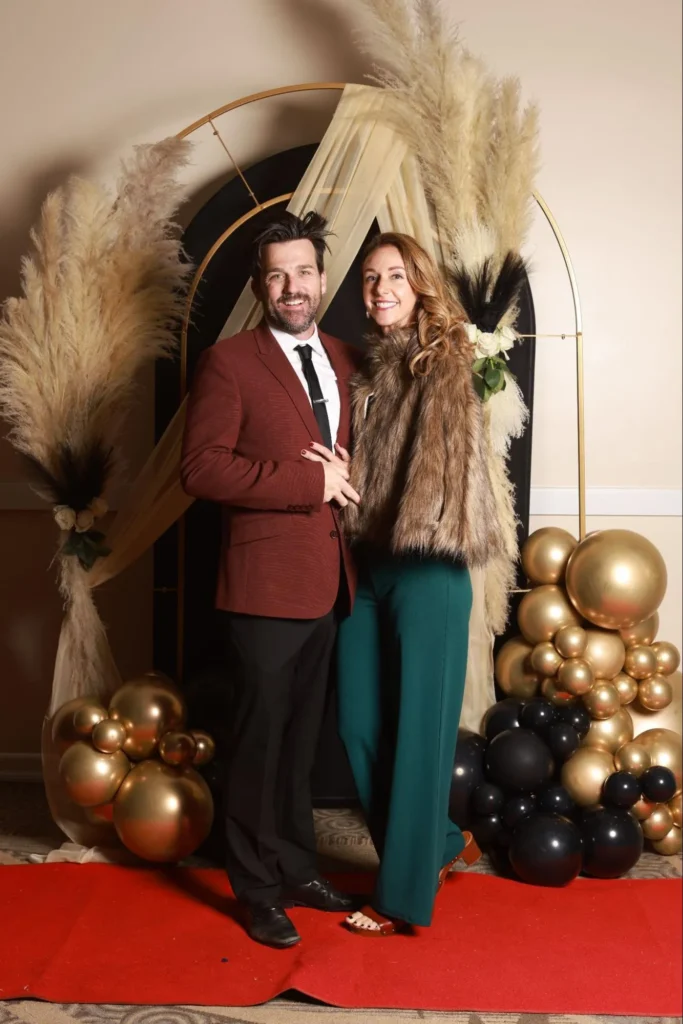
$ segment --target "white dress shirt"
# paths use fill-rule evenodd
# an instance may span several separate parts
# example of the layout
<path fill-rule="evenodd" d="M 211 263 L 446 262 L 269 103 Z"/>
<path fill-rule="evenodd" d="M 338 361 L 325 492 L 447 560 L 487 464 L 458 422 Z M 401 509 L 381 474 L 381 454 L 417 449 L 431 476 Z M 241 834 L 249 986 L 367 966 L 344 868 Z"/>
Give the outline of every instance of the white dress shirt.
<path fill-rule="evenodd" d="M 336 375 L 318 333 L 316 324 L 313 335 L 305 341 L 301 341 L 287 333 L 268 325 L 270 330 L 294 369 L 307 397 L 311 401 L 307 383 L 303 371 L 300 353 L 295 349 L 299 346 L 310 345 L 312 350 L 312 363 L 318 378 L 325 403 L 333 443 L 336 441 L 340 417 L 340 398 Z"/>

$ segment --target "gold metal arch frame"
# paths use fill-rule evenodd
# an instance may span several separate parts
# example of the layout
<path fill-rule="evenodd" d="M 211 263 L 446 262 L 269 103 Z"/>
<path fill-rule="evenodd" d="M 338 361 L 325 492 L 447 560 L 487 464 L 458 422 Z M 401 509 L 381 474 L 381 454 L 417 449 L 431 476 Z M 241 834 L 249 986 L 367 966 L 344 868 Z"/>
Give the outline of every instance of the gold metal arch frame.
<path fill-rule="evenodd" d="M 187 390 L 187 335 L 193 304 L 200 281 L 209 263 L 231 235 L 258 213 L 281 202 L 288 202 L 294 193 L 286 193 L 262 202 L 258 200 L 215 123 L 221 117 L 241 107 L 264 100 L 299 93 L 322 91 L 343 91 L 347 83 L 329 82 L 315 82 L 280 87 L 251 94 L 219 107 L 186 127 L 176 135 L 179 139 L 186 138 L 208 124 L 254 203 L 253 208 L 226 228 L 208 252 L 194 274 L 188 294 L 181 332 L 180 369 L 180 402 L 185 398 Z M 576 402 L 579 521 L 579 539 L 586 536 L 586 485 L 585 462 L 583 328 L 578 286 L 569 251 L 559 226 L 547 203 L 538 192 L 534 192 L 533 197 L 548 222 L 562 255 L 572 294 L 574 317 L 574 331 L 551 334 L 522 335 L 522 337 L 574 339 L 576 356 Z M 183 604 L 185 541 L 185 522 L 182 516 L 178 523 L 177 652 L 178 675 L 182 674 L 184 635 L 184 609 Z"/>

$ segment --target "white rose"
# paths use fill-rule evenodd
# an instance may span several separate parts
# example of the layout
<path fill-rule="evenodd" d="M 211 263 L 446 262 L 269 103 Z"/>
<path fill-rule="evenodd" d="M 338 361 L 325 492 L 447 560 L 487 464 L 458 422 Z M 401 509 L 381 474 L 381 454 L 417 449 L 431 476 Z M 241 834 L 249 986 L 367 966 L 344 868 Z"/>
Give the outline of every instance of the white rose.
<path fill-rule="evenodd" d="M 76 532 L 81 533 L 88 531 L 93 527 L 95 520 L 93 513 L 89 509 L 85 509 L 78 512 L 76 516 L 75 525 Z"/>
<path fill-rule="evenodd" d="M 64 531 L 69 531 L 76 525 L 76 512 L 68 506 L 64 505 L 56 505 L 53 510 L 53 516 L 58 527 Z"/>
<path fill-rule="evenodd" d="M 476 325 L 471 323 L 466 323 L 463 325 L 469 340 L 471 344 L 476 345 L 478 335 L 479 331 Z"/>
<path fill-rule="evenodd" d="M 500 351 L 505 353 L 514 347 L 517 337 L 516 333 L 510 326 L 505 326 L 497 328 L 496 332 L 499 338 Z"/>
<path fill-rule="evenodd" d="M 488 333 L 480 332 L 476 340 L 476 345 L 475 352 L 478 358 L 484 358 L 496 356 L 500 350 L 500 343 L 498 337 L 493 333 Z"/>

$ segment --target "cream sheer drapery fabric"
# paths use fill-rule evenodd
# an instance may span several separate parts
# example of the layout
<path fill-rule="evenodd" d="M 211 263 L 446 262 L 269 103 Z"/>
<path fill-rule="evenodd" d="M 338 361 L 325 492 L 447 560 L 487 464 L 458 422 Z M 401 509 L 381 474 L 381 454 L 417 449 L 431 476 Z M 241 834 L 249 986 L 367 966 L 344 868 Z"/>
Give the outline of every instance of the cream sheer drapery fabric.
<path fill-rule="evenodd" d="M 386 98 L 381 89 L 351 84 L 345 88 L 332 121 L 288 208 L 299 215 L 314 209 L 327 216 L 332 234 L 327 262 L 327 290 L 320 313 L 325 312 L 347 272 L 375 218 L 383 230 L 399 230 L 413 235 L 443 264 L 437 229 L 433 224 L 420 181 L 417 161 L 408 153 L 404 142 L 377 116 Z M 192 503 L 180 486 L 179 467 L 185 407 L 183 403 L 131 488 L 108 533 L 107 541 L 112 553 L 97 562 L 89 574 L 81 573 L 83 589 L 93 589 L 120 574 L 151 546 Z M 474 599 L 472 611 L 467 679 L 461 725 L 478 731 L 483 713 L 494 700 L 491 632 L 486 623 L 483 572 L 472 572 Z M 120 682 L 104 631 L 100 634 L 101 678 L 74 680 L 71 655 L 72 633 L 67 610 L 61 632 L 53 679 L 51 713 L 71 698 L 91 693 L 105 702 Z M 85 836 L 102 843 L 101 828 L 95 837 L 83 811 L 63 799 L 57 771 L 58 758 L 46 726 L 43 732 L 43 757 L 46 788 L 55 820 L 71 839 L 84 844 Z M 257 323 L 261 312 L 247 283 L 225 325 L 223 336 L 229 336 Z"/>

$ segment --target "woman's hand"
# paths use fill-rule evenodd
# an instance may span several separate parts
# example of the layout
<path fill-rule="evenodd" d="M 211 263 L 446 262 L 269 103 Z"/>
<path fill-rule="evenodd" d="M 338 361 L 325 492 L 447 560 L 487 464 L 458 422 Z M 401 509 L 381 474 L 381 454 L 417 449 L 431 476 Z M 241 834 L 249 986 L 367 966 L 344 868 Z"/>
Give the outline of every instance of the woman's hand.
<path fill-rule="evenodd" d="M 360 497 L 349 483 L 351 461 L 348 451 L 339 445 L 335 444 L 337 454 L 318 442 L 312 442 L 310 451 L 302 450 L 302 456 L 308 460 L 322 463 L 325 474 L 325 481 L 324 502 L 336 501 L 341 507 L 346 506 L 350 501 L 359 505 Z"/>
<path fill-rule="evenodd" d="M 351 460 L 348 451 L 338 444 L 335 444 L 335 450 L 337 454 L 318 442 L 312 442 L 311 447 L 312 451 L 306 452 L 302 451 L 302 455 L 312 461 L 325 462 L 334 466 L 347 482 L 350 477 L 350 472 Z"/>

